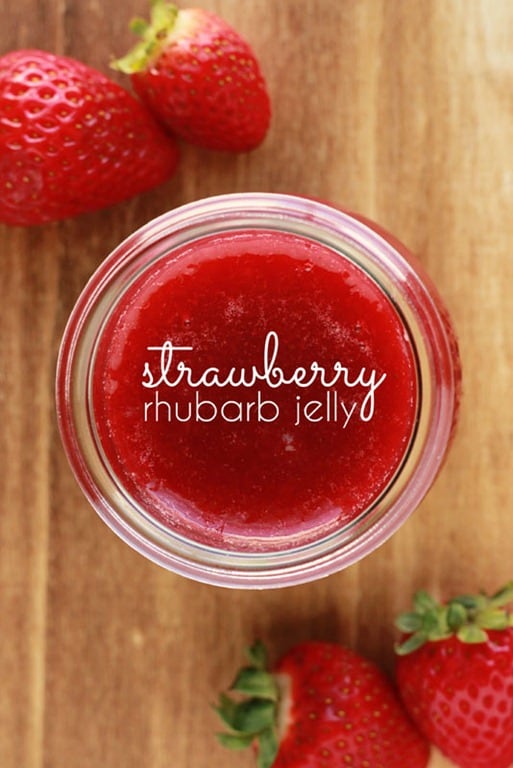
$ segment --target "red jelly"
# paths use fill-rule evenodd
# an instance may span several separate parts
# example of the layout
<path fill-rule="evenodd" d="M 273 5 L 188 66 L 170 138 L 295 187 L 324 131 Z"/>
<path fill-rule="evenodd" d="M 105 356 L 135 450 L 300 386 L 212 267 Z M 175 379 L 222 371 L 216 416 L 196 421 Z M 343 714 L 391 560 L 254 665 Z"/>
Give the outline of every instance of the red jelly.
<path fill-rule="evenodd" d="M 400 467 L 415 425 L 417 402 L 416 368 L 411 342 L 396 309 L 369 275 L 323 246 L 287 233 L 250 231 L 207 238 L 174 252 L 153 271 L 138 278 L 125 293 L 105 327 L 94 364 L 94 415 L 102 448 L 116 475 L 135 500 L 161 521 L 205 541 L 233 546 L 232 534 L 250 546 L 261 536 L 272 548 L 282 537 L 306 530 L 309 536 L 349 523 L 364 512 L 381 494 Z"/>
<path fill-rule="evenodd" d="M 169 212 L 132 234 L 100 265 L 77 301 L 64 334 L 57 368 L 57 405 L 60 431 L 73 470 L 90 503 L 119 536 L 148 558 L 178 573 L 216 585 L 243 587 L 283 586 L 322 577 L 360 559 L 386 540 L 420 503 L 441 468 L 454 429 L 459 399 L 460 369 L 455 337 L 449 317 L 433 285 L 405 248 L 375 225 L 318 202 L 293 196 L 249 193 L 208 198 Z"/>

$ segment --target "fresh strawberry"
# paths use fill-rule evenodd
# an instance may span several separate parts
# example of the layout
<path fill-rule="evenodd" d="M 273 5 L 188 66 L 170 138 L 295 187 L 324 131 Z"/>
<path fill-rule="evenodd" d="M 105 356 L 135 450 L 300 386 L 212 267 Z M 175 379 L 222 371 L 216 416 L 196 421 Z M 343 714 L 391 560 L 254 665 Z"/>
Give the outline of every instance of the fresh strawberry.
<path fill-rule="evenodd" d="M 114 63 L 114 67 L 130 75 L 135 90 L 140 97 L 171 132 L 185 141 L 211 149 L 238 152 L 251 150 L 260 144 L 266 135 L 270 119 L 270 101 L 265 82 L 255 55 L 247 42 L 227 23 L 216 15 L 203 9 L 178 9 L 175 5 L 163 0 L 152 0 L 151 23 L 138 18 L 132 22 L 132 30 L 143 39 L 127 55 Z"/>
<path fill-rule="evenodd" d="M 76 60 L 37 50 L 17 50 L 0 57 L 0 221 L 10 224 L 25 225 L 39 224 L 108 206 L 155 186 L 171 176 L 176 167 L 178 156 L 176 144 L 158 125 L 147 111 L 133 96 L 99 72 Z"/>
<path fill-rule="evenodd" d="M 513 581 L 491 597 L 484 595 L 463 595 L 441 605 L 425 592 L 419 592 L 414 599 L 414 610 L 399 617 L 397 625 L 405 634 L 405 639 L 397 648 L 397 682 L 405 706 L 423 734 L 457 765 L 463 768 L 508 768 L 513 765 L 513 618 L 505 608 L 513 599 Z"/>
<path fill-rule="evenodd" d="M 429 746 L 409 720 L 388 680 L 376 666 L 355 653 L 339 645 L 323 642 L 306 642 L 297 645 L 283 657 L 272 673 L 267 671 L 265 648 L 258 642 L 248 652 L 250 664 L 239 672 L 231 688 L 236 696 L 221 695 L 217 711 L 231 732 L 218 734 L 221 744 L 237 750 L 252 745 L 256 749 L 259 768 L 333 768 L 337 766 L 350 766 L 354 768 L 426 768 L 429 756 Z"/>

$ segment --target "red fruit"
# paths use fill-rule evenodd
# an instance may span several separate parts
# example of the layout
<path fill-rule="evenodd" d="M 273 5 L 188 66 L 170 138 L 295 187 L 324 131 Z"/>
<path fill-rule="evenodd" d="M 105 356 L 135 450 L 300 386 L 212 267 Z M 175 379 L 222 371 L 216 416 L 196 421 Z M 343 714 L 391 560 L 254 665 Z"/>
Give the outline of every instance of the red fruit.
<path fill-rule="evenodd" d="M 175 143 L 164 133 L 144 107 L 132 96 L 101 73 L 76 60 L 37 50 L 18 50 L 0 57 L 0 221 L 10 224 L 31 225 L 60 219 L 111 205 L 148 189 L 164 181 L 175 171 L 178 155 Z"/>
<path fill-rule="evenodd" d="M 252 665 L 240 671 L 230 690 L 251 697 L 241 701 L 222 694 L 217 711 L 232 732 L 218 735 L 222 744 L 235 749 L 256 745 L 259 768 L 333 768 L 345 766 L 352 768 L 426 768 L 430 748 L 408 719 L 389 681 L 375 665 L 349 650 L 337 645 L 323 642 L 306 642 L 296 646 L 282 658 L 272 673 L 266 671 L 265 649 L 258 642 L 248 653 Z"/>
<path fill-rule="evenodd" d="M 130 75 L 135 90 L 140 97 L 169 130 L 185 141 L 211 149 L 238 152 L 251 150 L 260 144 L 266 135 L 270 119 L 270 102 L 264 79 L 257 60 L 251 48 L 229 24 L 214 14 L 202 9 L 180 9 L 164 0 L 153 0 L 151 23 L 137 18 L 132 24 L 132 29 L 143 38 L 128 55 L 118 61 L 112 66 Z"/>
<path fill-rule="evenodd" d="M 513 582 L 491 597 L 463 595 L 441 606 L 423 591 L 415 596 L 413 612 L 404 614 L 398 618 L 398 627 L 407 634 L 406 639 L 397 649 L 397 682 L 405 706 L 423 734 L 457 765 L 463 768 L 509 768 L 513 763 L 513 618 L 503 606 L 513 600 Z"/>

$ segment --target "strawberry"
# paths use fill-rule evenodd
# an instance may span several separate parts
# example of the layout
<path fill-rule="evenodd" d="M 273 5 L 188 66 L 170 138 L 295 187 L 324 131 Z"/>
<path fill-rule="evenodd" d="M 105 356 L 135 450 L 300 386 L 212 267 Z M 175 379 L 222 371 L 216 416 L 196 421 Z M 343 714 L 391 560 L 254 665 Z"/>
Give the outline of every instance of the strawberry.
<path fill-rule="evenodd" d="M 267 671 L 265 647 L 257 642 L 248 652 L 250 663 L 239 672 L 231 688 L 235 695 L 221 695 L 217 711 L 231 732 L 218 734 L 221 744 L 236 750 L 251 745 L 256 749 L 259 768 L 331 768 L 348 765 L 352 768 L 426 768 L 429 756 L 429 745 L 414 729 L 388 680 L 376 666 L 350 650 L 336 644 L 310 641 L 296 645 L 281 660 L 272 672 Z"/>
<path fill-rule="evenodd" d="M 491 597 L 484 595 L 464 595 L 440 604 L 425 592 L 418 592 L 414 599 L 414 610 L 399 617 L 396 625 L 405 633 L 403 641 L 397 647 L 398 655 L 396 673 L 398 686 L 406 708 L 422 733 L 460 768 L 508 768 L 513 765 L 513 618 L 504 607 L 513 599 L 513 581 Z"/>
<path fill-rule="evenodd" d="M 175 5 L 162 0 L 152 0 L 151 23 L 136 18 L 132 23 L 132 30 L 142 38 L 126 56 L 113 63 L 114 67 L 130 75 L 133 86 L 139 96 L 170 131 L 182 140 L 211 149 L 238 152 L 248 151 L 259 145 L 265 137 L 270 121 L 270 101 L 265 82 L 255 55 L 247 42 L 226 22 L 214 14 L 202 9 L 178 9 Z"/>
<path fill-rule="evenodd" d="M 176 144 L 162 130 L 147 111 L 133 96 L 99 72 L 78 61 L 39 50 L 17 50 L 0 57 L 0 222 L 19 225 L 32 225 L 60 219 L 111 205 L 157 185 L 173 174 L 178 158 Z"/>

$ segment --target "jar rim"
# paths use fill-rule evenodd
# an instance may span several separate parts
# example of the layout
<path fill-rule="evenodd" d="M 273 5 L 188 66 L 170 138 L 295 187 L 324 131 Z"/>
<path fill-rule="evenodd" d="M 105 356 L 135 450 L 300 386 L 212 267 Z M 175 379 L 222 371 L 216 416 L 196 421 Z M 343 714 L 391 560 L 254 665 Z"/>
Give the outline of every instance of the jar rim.
<path fill-rule="evenodd" d="M 167 212 L 144 225 L 118 245 L 93 274 L 81 294 L 71 314 L 63 336 L 57 367 L 57 414 L 64 447 L 82 490 L 99 515 L 122 539 L 154 562 L 188 577 L 219 586 L 254 588 L 286 586 L 320 578 L 355 562 L 389 538 L 419 504 L 439 471 L 454 425 L 457 378 L 443 305 L 432 287 L 398 248 L 363 220 L 323 202 L 297 196 L 272 193 L 232 193 L 198 200 Z M 106 482 L 104 462 L 91 435 L 92 415 L 87 393 L 91 375 L 91 357 L 107 310 L 115 306 L 121 283 L 132 280 L 181 243 L 228 228 L 243 230 L 254 225 L 284 227 L 289 231 L 293 220 L 295 234 L 320 238 L 321 243 L 342 249 L 342 254 L 374 277 L 397 309 L 410 334 L 417 355 L 419 412 L 415 434 L 401 467 L 408 469 L 400 487 L 394 484 L 367 512 L 349 525 L 318 540 L 283 550 L 253 552 L 218 549 L 173 533 L 139 511 L 127 510 L 127 499 L 122 489 Z"/>

